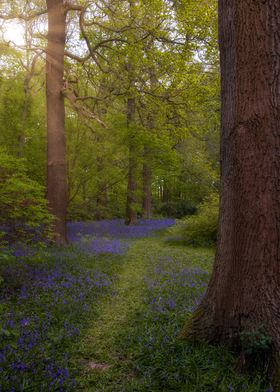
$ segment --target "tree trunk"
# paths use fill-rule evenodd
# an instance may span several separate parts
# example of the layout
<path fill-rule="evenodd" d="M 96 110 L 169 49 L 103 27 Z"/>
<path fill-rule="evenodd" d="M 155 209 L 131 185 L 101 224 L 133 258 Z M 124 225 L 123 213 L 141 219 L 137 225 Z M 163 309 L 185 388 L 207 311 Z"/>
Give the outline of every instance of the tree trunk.
<path fill-rule="evenodd" d="M 95 219 L 97 220 L 101 220 L 106 218 L 106 211 L 108 207 L 108 194 L 107 190 L 106 177 L 105 179 L 103 174 L 104 166 L 104 160 L 102 156 L 98 156 L 100 157 L 97 157 L 97 182 L 98 188 L 96 198 L 96 206 Z M 101 140 L 97 140 L 100 142 L 101 144 Z"/>
<path fill-rule="evenodd" d="M 159 197 L 161 202 L 163 202 L 163 180 L 160 180 L 159 189 Z"/>
<path fill-rule="evenodd" d="M 163 181 L 162 196 L 162 202 L 166 203 L 169 201 L 170 191 L 169 193 L 169 188 L 166 180 Z"/>
<path fill-rule="evenodd" d="M 150 152 L 149 147 L 145 146 L 144 149 L 144 154 L 143 175 L 143 215 L 144 219 L 150 219 L 152 216 L 152 174 L 151 165 L 150 160 L 151 162 L 151 156 Z"/>
<path fill-rule="evenodd" d="M 48 18 L 48 40 L 46 62 L 46 87 L 47 109 L 48 160 L 47 179 L 47 195 L 51 212 L 55 215 L 55 237 L 56 243 L 61 244 L 66 243 L 66 225 L 67 203 L 68 194 L 67 187 L 66 141 L 65 128 L 65 114 L 64 99 L 62 91 L 63 87 L 64 63 L 64 55 L 66 35 L 66 11 L 63 0 L 47 0 Z"/>
<path fill-rule="evenodd" d="M 21 119 L 21 129 L 18 138 L 19 149 L 18 154 L 19 157 L 24 157 L 25 141 L 25 133 L 30 115 L 32 103 L 32 99 L 30 82 L 33 76 L 32 63 L 30 57 L 31 50 L 32 44 L 32 39 L 30 33 L 30 23 L 28 20 L 25 24 L 24 38 L 25 42 L 26 71 L 24 79 L 24 101 Z"/>
<path fill-rule="evenodd" d="M 218 243 L 213 274 L 205 297 L 183 331 L 183 336 L 225 344 L 242 352 L 240 332 L 264 329 L 266 334 L 272 337 L 274 350 L 269 353 L 279 353 L 280 345 L 280 210 L 280 77 L 280 0 L 261 1 L 249 0 L 219 0 L 219 22 L 222 87 L 222 137 L 221 141 L 222 187 Z"/>
<path fill-rule="evenodd" d="M 18 155 L 20 157 L 24 157 L 25 141 L 25 132 L 30 114 L 32 99 L 30 91 L 30 89 L 27 89 L 26 84 L 25 82 L 24 89 L 24 101 L 21 119 L 21 127 L 20 134 L 18 137 L 18 146 L 19 144 Z M 26 78 L 25 81 L 26 83 Z"/>
<path fill-rule="evenodd" d="M 143 176 L 143 215 L 144 219 L 150 219 L 152 216 L 152 169 L 151 165 L 152 161 L 152 154 L 151 147 L 146 143 L 144 146 L 144 153 Z M 147 133 L 153 133 L 155 126 L 155 113 L 157 109 L 153 104 L 150 108 L 144 107 L 144 110 L 148 111 L 147 124 Z M 150 87 L 152 92 L 156 88 L 157 84 L 157 79 L 154 67 L 150 66 L 149 71 Z M 148 52 L 151 47 L 151 42 L 147 47 Z"/>
<path fill-rule="evenodd" d="M 137 223 L 137 211 L 136 209 L 137 203 L 137 146 L 135 140 L 135 136 L 132 128 L 135 121 L 135 97 L 129 97 L 127 104 L 127 125 L 130 132 L 129 139 L 129 157 L 128 178 L 127 197 L 126 210 L 125 225 L 133 225 Z"/>

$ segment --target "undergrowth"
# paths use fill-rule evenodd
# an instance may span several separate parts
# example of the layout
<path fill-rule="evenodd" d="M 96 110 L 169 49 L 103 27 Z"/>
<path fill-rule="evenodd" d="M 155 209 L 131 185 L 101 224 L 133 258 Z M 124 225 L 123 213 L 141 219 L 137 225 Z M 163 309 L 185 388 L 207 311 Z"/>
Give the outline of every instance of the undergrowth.
<path fill-rule="evenodd" d="M 150 392 L 165 391 L 208 392 L 245 391 L 249 392 L 272 391 L 259 373 L 249 378 L 236 373 L 234 356 L 224 348 L 207 345 L 191 345 L 180 340 L 178 335 L 185 322 L 203 295 L 208 281 L 213 259 L 213 250 L 202 248 L 188 248 L 181 246 L 172 246 L 165 242 L 162 234 L 143 239 L 129 239 L 129 249 L 126 254 L 113 255 L 108 253 L 91 255 L 74 246 L 59 251 L 47 252 L 15 260 L 7 265 L 7 260 L 1 264 L 1 274 L 4 280 L 0 287 L 1 292 L 0 391 L 35 391 Z"/>

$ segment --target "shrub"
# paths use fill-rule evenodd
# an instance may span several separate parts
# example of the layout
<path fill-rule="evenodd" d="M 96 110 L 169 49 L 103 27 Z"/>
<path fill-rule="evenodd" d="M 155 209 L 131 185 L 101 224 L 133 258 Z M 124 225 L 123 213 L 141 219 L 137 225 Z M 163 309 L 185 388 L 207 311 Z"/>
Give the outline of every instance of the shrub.
<path fill-rule="evenodd" d="M 13 157 L 0 150 L 0 245 L 7 241 L 12 242 L 25 241 L 23 242 L 37 241 L 50 234 L 52 219 L 47 207 L 47 202 L 44 196 L 45 192 L 43 187 L 35 181 L 32 180 L 27 176 L 23 159 Z"/>
<path fill-rule="evenodd" d="M 255 356 L 260 354 L 262 355 L 267 351 L 271 350 L 272 341 L 272 337 L 267 334 L 263 327 L 259 327 L 253 330 L 243 331 L 240 334 L 240 339 L 242 344 L 242 348 L 245 354 L 250 355 L 255 355 Z"/>
<path fill-rule="evenodd" d="M 198 246 L 202 246 L 213 245 L 216 241 L 217 236 L 218 220 L 219 198 L 218 193 L 213 193 L 200 204 L 197 214 L 186 218 L 178 222 L 177 225 L 170 229 L 171 239 L 179 239 L 189 244 Z"/>
<path fill-rule="evenodd" d="M 156 206 L 155 211 L 156 214 L 163 216 L 177 218 L 179 219 L 185 216 L 194 214 L 197 210 L 197 209 L 194 205 L 187 201 L 183 200 L 176 200 L 178 201 L 173 201 L 161 203 L 160 205 Z"/>

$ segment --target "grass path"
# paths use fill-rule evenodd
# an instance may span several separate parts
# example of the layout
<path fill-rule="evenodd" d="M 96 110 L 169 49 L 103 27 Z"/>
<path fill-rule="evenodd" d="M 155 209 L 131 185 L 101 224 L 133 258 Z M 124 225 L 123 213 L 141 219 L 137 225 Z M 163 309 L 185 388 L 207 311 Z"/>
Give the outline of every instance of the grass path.
<path fill-rule="evenodd" d="M 83 358 L 86 358 L 84 370 L 82 377 L 85 391 L 96 391 L 96 383 L 100 384 L 98 391 L 108 391 L 108 385 L 112 380 L 113 374 L 113 388 L 117 388 L 115 378 L 119 376 L 124 380 L 123 370 L 130 367 L 132 359 L 129 352 L 124 353 L 120 348 L 121 344 L 120 337 L 121 332 L 125 330 L 128 332 L 129 326 L 133 329 L 135 316 L 140 315 L 144 311 L 143 296 L 145 291 L 144 282 L 144 278 L 147 267 L 148 259 L 143 257 L 143 246 L 147 245 L 147 241 L 138 240 L 130 249 L 125 257 L 123 267 L 120 272 L 112 296 L 103 298 L 99 306 L 99 313 L 98 317 L 94 319 L 91 326 L 81 344 Z M 95 363 L 101 367 L 95 370 L 90 367 L 90 363 Z M 127 378 L 134 377 L 133 373 L 128 371 Z"/>
<path fill-rule="evenodd" d="M 166 246 L 161 238 L 151 238 L 148 240 L 136 240 L 126 255 L 114 289 L 114 294 L 110 297 L 105 297 L 99 305 L 100 313 L 98 317 L 94 320 L 92 326 L 88 331 L 87 344 L 95 346 L 98 341 L 98 350 L 103 353 L 104 348 L 108 349 L 108 361 L 115 356 L 112 350 L 114 342 L 119 332 L 124 329 L 137 314 L 140 315 L 145 311 L 145 306 L 143 299 L 146 290 L 144 282 L 144 278 L 151 261 L 155 257 L 159 258 L 163 255 L 168 254 L 168 248 L 172 250 L 174 258 L 174 248 Z M 194 264 L 197 268 L 198 264 L 197 256 L 201 261 L 203 253 L 207 257 L 208 265 L 204 264 L 204 268 L 209 268 L 211 263 L 211 250 L 207 249 L 204 250 L 200 249 L 195 252 L 194 248 L 191 252 Z M 188 254 L 185 247 L 180 249 L 176 248 L 177 257 L 185 259 Z M 98 354 L 97 348 L 94 353 Z M 108 343 L 112 344 L 111 348 Z M 118 358 L 118 353 L 115 357 Z"/>
<path fill-rule="evenodd" d="M 124 265 L 119 274 L 117 282 L 115 286 L 113 295 L 110 297 L 105 297 L 99 305 L 100 312 L 99 317 L 94 320 L 92 326 L 88 331 L 88 335 L 86 340 L 86 344 L 92 347 L 97 359 L 111 362 L 118 358 L 118 353 L 114 352 L 114 342 L 117 338 L 118 332 L 127 326 L 136 313 L 143 310 L 142 294 L 144 290 L 143 279 L 146 268 L 146 262 L 141 257 L 137 256 L 137 248 L 142 245 L 140 240 L 126 255 Z M 105 349 L 108 350 L 106 358 L 103 356 Z"/>
<path fill-rule="evenodd" d="M 157 308 L 152 310 L 147 308 L 147 277 L 152 278 L 152 283 L 156 285 L 155 292 L 151 294 L 161 301 L 164 296 L 169 300 L 169 288 L 174 296 L 172 285 L 177 287 L 178 281 L 171 282 L 170 277 L 177 271 L 179 275 L 182 268 L 187 271 L 199 268 L 210 269 L 212 264 L 213 251 L 208 249 L 187 249 L 183 247 L 168 245 L 160 235 L 135 241 L 126 255 L 119 273 L 112 295 L 104 298 L 98 305 L 98 316 L 94 318 L 79 345 L 79 355 L 78 360 L 82 365 L 80 380 L 80 390 L 96 392 L 137 391 L 167 391 L 172 390 L 167 385 L 165 390 L 161 381 L 152 387 L 149 372 L 145 374 L 146 360 L 151 361 L 155 360 L 161 362 L 152 365 L 152 371 L 161 371 L 160 366 L 165 367 L 168 360 L 168 355 L 173 354 L 174 366 L 179 358 L 187 355 L 186 348 L 177 338 L 176 333 L 181 327 L 187 316 L 187 310 L 179 309 L 180 318 L 176 318 L 176 310 L 167 309 L 165 313 L 159 312 Z M 179 294 L 183 292 L 193 303 L 193 291 L 196 295 L 204 289 L 193 287 L 179 288 Z M 149 358 L 152 347 L 160 358 Z M 181 380 L 174 384 L 174 390 L 181 390 Z M 137 362 L 139 358 L 145 362 L 140 371 Z M 169 332 L 169 341 L 163 349 L 163 341 Z M 168 285 L 167 290 L 160 291 L 165 282 L 167 277 Z M 158 340 L 153 348 L 150 344 L 150 340 L 154 340 L 157 336 Z M 179 344 L 178 352 L 174 352 L 174 347 Z M 195 285 L 191 278 L 190 286 Z M 190 279 L 187 274 L 186 280 Z M 194 391 L 193 385 L 190 390 Z"/>
<path fill-rule="evenodd" d="M 263 391 L 260 378 L 249 381 L 245 378 L 234 373 L 233 368 L 234 364 L 232 356 L 223 349 L 205 345 L 192 347 L 179 340 L 177 336 L 193 306 L 203 291 L 208 279 L 207 271 L 211 269 L 213 258 L 213 251 L 209 249 L 194 249 L 171 245 L 165 242 L 161 236 L 155 236 L 148 239 L 135 240 L 124 259 L 118 275 L 112 295 L 102 299 L 98 307 L 98 311 L 79 345 L 79 356 L 74 359 L 82 364 L 78 381 L 78 390 L 92 392 L 214 392 L 243 391 L 258 392 Z"/>

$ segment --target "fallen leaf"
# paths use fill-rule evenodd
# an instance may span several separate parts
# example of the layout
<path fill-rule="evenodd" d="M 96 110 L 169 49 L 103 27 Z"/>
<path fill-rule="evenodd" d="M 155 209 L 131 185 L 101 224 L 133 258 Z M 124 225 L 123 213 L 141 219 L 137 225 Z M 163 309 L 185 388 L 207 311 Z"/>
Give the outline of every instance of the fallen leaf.
<path fill-rule="evenodd" d="M 112 367 L 111 366 L 106 364 L 93 362 L 90 362 L 89 365 L 90 369 L 98 370 L 105 371 L 103 370 L 107 370 Z"/>

